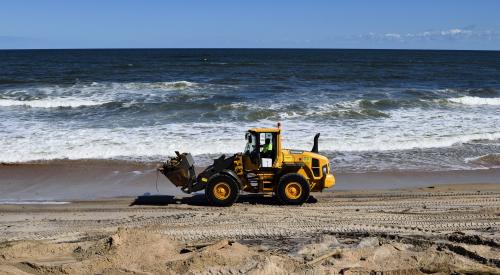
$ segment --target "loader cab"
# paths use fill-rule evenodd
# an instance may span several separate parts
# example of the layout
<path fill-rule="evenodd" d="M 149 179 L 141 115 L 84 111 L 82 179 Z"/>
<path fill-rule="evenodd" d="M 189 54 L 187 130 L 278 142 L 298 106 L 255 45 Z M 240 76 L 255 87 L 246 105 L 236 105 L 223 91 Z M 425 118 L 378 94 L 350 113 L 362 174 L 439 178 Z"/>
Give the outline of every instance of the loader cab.
<path fill-rule="evenodd" d="M 245 134 L 246 144 L 244 154 L 248 156 L 252 162 L 260 168 L 271 168 L 276 167 L 276 164 L 279 157 L 278 153 L 281 149 L 280 134 L 280 128 L 257 128 L 255 129 L 251 129 Z M 267 152 L 263 151 L 266 145 L 266 140 L 269 141 L 272 149 Z"/>

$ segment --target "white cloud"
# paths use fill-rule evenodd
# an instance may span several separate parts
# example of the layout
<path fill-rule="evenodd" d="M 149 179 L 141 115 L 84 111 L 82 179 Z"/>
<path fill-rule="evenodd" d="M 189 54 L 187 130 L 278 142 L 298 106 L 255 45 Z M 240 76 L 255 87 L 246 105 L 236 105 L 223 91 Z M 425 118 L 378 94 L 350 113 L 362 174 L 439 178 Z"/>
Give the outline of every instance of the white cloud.
<path fill-rule="evenodd" d="M 388 33 L 383 35 L 388 38 L 400 39 L 401 37 L 401 35 L 396 33 Z"/>
<path fill-rule="evenodd" d="M 412 41 L 435 40 L 469 40 L 473 39 L 478 40 L 500 40 L 500 32 L 496 31 L 488 30 L 476 30 L 468 29 L 455 28 L 451 29 L 434 31 L 428 31 L 413 33 L 396 33 L 392 32 L 388 33 L 382 33 L 382 34 L 371 32 L 367 34 L 360 35 L 361 38 L 364 38 L 383 41 L 383 40 L 394 41 L 407 42 Z"/>

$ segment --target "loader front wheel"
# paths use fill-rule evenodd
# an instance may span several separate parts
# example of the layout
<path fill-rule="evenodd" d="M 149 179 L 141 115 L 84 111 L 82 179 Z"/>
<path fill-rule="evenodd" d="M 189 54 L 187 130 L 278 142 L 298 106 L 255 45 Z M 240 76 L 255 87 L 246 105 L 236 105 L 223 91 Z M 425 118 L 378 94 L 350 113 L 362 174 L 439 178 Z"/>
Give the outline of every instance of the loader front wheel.
<path fill-rule="evenodd" d="M 236 181 L 231 177 L 227 175 L 223 174 L 218 174 L 211 177 L 209 181 L 205 190 L 205 194 L 207 199 L 212 205 L 217 206 L 231 206 L 235 202 L 236 202 L 239 196 L 239 187 Z"/>
<path fill-rule="evenodd" d="M 306 179 L 302 176 L 298 174 L 294 173 L 290 173 L 285 175 L 280 178 L 276 191 L 276 195 L 281 204 L 300 205 L 307 201 L 309 197 L 310 193 L 310 188 L 309 184 Z"/>

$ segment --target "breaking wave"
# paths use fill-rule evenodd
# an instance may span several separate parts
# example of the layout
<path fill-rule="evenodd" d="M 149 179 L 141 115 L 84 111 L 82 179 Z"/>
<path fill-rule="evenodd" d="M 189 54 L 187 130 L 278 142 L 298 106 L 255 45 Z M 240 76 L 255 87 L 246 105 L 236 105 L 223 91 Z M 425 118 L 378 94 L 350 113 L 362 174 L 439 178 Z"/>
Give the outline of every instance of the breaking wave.
<path fill-rule="evenodd" d="M 76 98 L 60 98 L 52 99 L 46 98 L 48 99 L 28 100 L 0 99 L 0 106 L 4 107 L 19 106 L 37 108 L 75 108 L 85 106 L 93 106 L 105 104 L 108 102 L 102 102 L 87 100 Z"/>
<path fill-rule="evenodd" d="M 389 118 L 390 114 L 371 108 L 360 108 L 353 102 L 350 101 L 339 104 L 331 104 L 327 103 L 319 104 L 306 104 L 302 105 L 296 104 L 276 104 L 264 105 L 239 103 L 235 103 L 218 106 L 218 111 L 240 114 L 239 118 L 249 121 L 270 120 L 295 119 L 312 118 L 320 120 L 325 120 L 341 118 L 344 119 L 362 119 Z"/>
<path fill-rule="evenodd" d="M 474 106 L 475 105 L 496 105 L 494 106 L 500 105 L 500 98 L 487 98 L 468 96 L 462 96 L 464 97 L 452 98 L 446 99 L 450 102 L 456 103 L 464 105 L 470 105 Z"/>
<path fill-rule="evenodd" d="M 249 128 L 261 126 L 271 126 L 275 122 L 267 121 L 262 123 L 230 122 L 206 123 L 180 123 L 142 127 L 127 128 L 123 127 L 103 128 L 75 128 L 67 129 L 48 122 L 36 124 L 36 129 L 21 130 L 23 124 L 16 123 L 9 127 L 2 145 L 4 149 L 0 161 L 9 162 L 21 162 L 37 160 L 64 159 L 109 159 L 158 160 L 172 154 L 175 150 L 189 152 L 197 156 L 211 154 L 229 154 L 240 152 L 244 147 L 243 133 Z M 402 132 L 396 132 L 378 126 L 370 128 L 370 132 L 346 126 L 330 126 L 326 124 L 314 125 L 318 129 L 311 130 L 311 125 L 307 122 L 293 122 L 284 120 L 284 148 L 311 149 L 313 133 L 321 132 L 320 151 L 339 152 L 365 152 L 406 150 L 428 148 L 443 148 L 465 144 L 474 140 L 495 140 L 500 139 L 500 132 L 490 133 L 477 133 L 465 135 L 458 133 L 442 136 L 409 136 Z M 68 133 L 71 133 L 72 139 L 68 140 Z M 17 132 L 11 132 L 16 126 Z"/>
<path fill-rule="evenodd" d="M 491 153 L 493 154 L 488 154 L 481 156 L 467 159 L 467 162 L 480 165 L 487 167 L 499 167 L 500 165 L 500 153 Z"/>
<path fill-rule="evenodd" d="M 72 108 L 103 105 L 110 103 L 127 103 L 131 106 L 135 102 L 143 103 L 151 99 L 152 103 L 165 102 L 165 97 L 161 98 L 165 92 L 184 91 L 200 87 L 200 84 L 187 81 L 174 81 L 172 82 L 159 82 L 143 83 L 139 82 L 121 83 L 102 83 L 94 82 L 86 84 L 39 86 L 4 90 L 0 96 L 0 107 L 22 106 L 36 108 Z M 189 102 L 190 98 L 203 98 L 203 94 L 184 95 L 181 99 Z"/>
<path fill-rule="evenodd" d="M 171 82 L 156 82 L 146 83 L 148 82 L 143 83 L 139 82 L 125 83 L 116 83 L 112 85 L 115 85 L 118 89 L 121 85 L 123 88 L 134 89 L 158 89 L 177 90 L 181 90 L 189 88 L 197 87 L 201 86 L 201 84 L 193 82 L 187 81 L 173 81 Z"/>
<path fill-rule="evenodd" d="M 467 89 L 466 91 L 468 95 L 473 96 L 492 97 L 498 96 L 499 95 L 499 91 L 493 88 L 479 88 L 475 89 Z"/>

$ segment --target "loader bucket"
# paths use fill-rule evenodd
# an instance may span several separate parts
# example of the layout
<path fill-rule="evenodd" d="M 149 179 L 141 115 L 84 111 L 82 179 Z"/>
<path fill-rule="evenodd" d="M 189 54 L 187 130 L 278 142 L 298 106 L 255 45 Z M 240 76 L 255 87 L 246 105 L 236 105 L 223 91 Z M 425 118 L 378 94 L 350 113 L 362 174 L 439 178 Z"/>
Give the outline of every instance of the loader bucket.
<path fill-rule="evenodd" d="M 172 157 L 167 161 L 162 164 L 158 169 L 161 173 L 165 175 L 175 186 L 185 188 L 190 188 L 195 181 L 196 181 L 196 177 L 194 169 L 194 161 L 190 153 L 185 153 L 179 154 L 179 152 L 176 152 L 177 157 Z"/>

